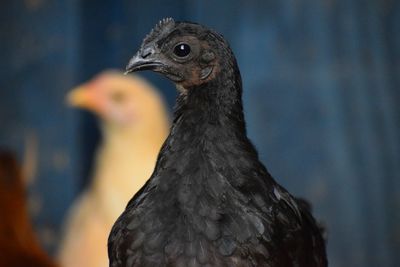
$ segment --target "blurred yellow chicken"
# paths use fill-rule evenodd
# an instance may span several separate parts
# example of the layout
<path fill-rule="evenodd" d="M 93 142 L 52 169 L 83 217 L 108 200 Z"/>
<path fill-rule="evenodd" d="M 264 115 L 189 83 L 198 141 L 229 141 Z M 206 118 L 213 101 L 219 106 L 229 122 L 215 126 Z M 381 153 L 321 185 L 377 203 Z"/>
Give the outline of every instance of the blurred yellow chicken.
<path fill-rule="evenodd" d="M 158 153 L 169 131 L 169 120 L 162 99 L 155 89 L 142 79 L 137 77 L 125 76 L 120 73 L 112 71 L 107 71 L 94 78 L 93 80 L 74 89 L 68 94 L 68 102 L 73 106 L 87 109 L 95 113 L 101 119 L 102 142 L 97 152 L 96 163 L 91 184 L 87 190 L 83 193 L 72 207 L 67 218 L 64 231 L 64 235 L 59 252 L 59 261 L 63 267 L 108 267 L 107 246 L 108 235 L 114 222 L 123 211 L 128 201 L 145 183 L 153 171 Z"/>

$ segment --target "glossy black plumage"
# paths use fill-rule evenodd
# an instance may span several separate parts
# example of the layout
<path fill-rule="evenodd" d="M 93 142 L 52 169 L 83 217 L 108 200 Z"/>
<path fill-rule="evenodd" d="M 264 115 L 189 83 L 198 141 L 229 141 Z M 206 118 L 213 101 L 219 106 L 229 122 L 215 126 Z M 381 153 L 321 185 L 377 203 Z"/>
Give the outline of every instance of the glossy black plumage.
<path fill-rule="evenodd" d="M 324 241 L 315 221 L 305 205 L 299 204 L 286 190 L 276 183 L 259 160 L 256 150 L 247 138 L 241 100 L 242 88 L 240 73 L 234 56 L 226 41 L 218 34 L 200 25 L 167 19 L 163 21 L 146 37 L 140 50 L 128 65 L 128 71 L 150 69 L 162 73 L 176 83 L 181 92 L 178 98 L 171 133 L 161 149 L 155 170 L 149 181 L 133 198 L 110 232 L 108 248 L 111 267 L 179 266 L 217 266 L 221 267 L 282 266 L 315 267 L 327 266 Z M 183 59 L 173 54 L 177 44 L 188 44 L 192 52 Z"/>

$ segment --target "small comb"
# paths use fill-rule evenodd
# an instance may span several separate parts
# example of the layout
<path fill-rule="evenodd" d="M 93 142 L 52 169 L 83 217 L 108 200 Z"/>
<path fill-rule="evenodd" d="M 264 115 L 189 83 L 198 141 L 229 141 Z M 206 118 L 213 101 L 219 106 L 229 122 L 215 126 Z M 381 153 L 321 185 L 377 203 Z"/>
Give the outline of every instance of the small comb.
<path fill-rule="evenodd" d="M 165 18 L 159 21 L 156 25 L 146 37 L 144 38 L 143 43 L 148 43 L 152 41 L 158 36 L 175 24 L 175 21 L 172 19 L 174 18 L 168 17 L 170 18 Z"/>

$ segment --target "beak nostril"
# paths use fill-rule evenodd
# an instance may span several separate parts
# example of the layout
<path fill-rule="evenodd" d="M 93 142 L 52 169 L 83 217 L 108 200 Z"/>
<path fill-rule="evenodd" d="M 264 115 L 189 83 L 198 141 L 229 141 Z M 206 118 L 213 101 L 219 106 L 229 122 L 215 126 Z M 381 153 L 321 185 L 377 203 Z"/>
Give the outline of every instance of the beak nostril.
<path fill-rule="evenodd" d="M 151 53 L 147 52 L 149 53 L 144 53 L 142 54 L 142 58 L 144 58 L 148 57 Z"/>
<path fill-rule="evenodd" d="M 141 55 L 143 59 L 149 56 L 154 53 L 154 52 L 153 48 L 147 48 L 143 50 L 141 54 Z"/>

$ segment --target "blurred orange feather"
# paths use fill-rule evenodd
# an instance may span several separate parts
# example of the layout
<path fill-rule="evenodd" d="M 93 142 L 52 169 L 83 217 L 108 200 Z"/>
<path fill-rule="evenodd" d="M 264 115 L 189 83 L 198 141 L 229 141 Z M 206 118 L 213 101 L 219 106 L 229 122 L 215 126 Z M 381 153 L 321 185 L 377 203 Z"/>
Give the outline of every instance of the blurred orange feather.
<path fill-rule="evenodd" d="M 36 237 L 30 221 L 27 208 L 25 186 L 21 168 L 18 163 L 13 153 L 4 151 L 0 151 L 0 267 L 25 267 L 29 266 L 42 267 L 49 267 L 56 266 L 47 254 L 42 250 Z"/>

